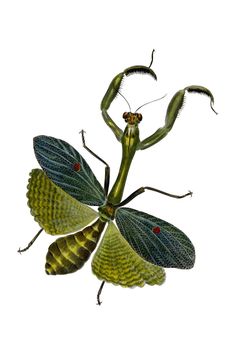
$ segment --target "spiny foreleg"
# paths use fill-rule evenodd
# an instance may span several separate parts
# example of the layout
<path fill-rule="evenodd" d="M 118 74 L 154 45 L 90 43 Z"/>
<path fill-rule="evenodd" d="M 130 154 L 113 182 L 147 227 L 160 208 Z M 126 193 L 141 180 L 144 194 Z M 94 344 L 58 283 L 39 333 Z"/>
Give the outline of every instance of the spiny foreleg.
<path fill-rule="evenodd" d="M 126 69 L 122 72 L 115 76 L 111 82 L 102 100 L 101 105 L 101 109 L 103 118 L 106 123 L 111 129 L 115 135 L 119 142 L 121 140 L 123 134 L 123 131 L 119 128 L 109 115 L 107 111 L 109 108 L 111 104 L 119 92 L 120 87 L 124 77 L 129 76 L 136 73 L 141 74 L 147 74 L 154 78 L 156 81 L 156 75 L 152 69 L 151 68 L 150 69 L 151 63 L 149 67 L 148 67 L 140 65 L 133 66 Z M 153 58 L 153 52 L 152 54 L 152 60 Z"/>
<path fill-rule="evenodd" d="M 217 114 L 213 107 L 214 102 L 214 98 L 210 90 L 202 86 L 191 85 L 179 91 L 174 95 L 169 104 L 167 109 L 165 121 L 165 125 L 157 130 L 154 134 L 145 139 L 139 144 L 138 149 L 142 150 L 147 148 L 155 144 L 165 137 L 169 132 L 171 130 L 180 111 L 183 106 L 185 96 L 186 92 L 193 93 L 198 93 L 206 95 L 210 98 L 210 105 L 212 110 Z"/>

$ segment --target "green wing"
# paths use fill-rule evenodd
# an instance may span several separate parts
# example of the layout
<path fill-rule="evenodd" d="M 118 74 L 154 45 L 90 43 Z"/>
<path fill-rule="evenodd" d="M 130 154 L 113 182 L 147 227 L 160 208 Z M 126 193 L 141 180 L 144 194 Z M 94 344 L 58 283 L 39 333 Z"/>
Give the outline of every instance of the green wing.
<path fill-rule="evenodd" d="M 66 193 L 60 188 L 55 185 L 46 175 L 41 169 L 33 169 L 30 174 L 29 182 L 27 187 L 28 189 L 27 195 L 28 201 L 28 205 L 34 218 L 39 224 L 48 234 L 55 235 L 64 234 L 77 231 L 87 225 L 96 218 L 98 214 L 91 208 L 79 202 Z"/>
<path fill-rule="evenodd" d="M 146 284 L 153 285 L 157 284 L 160 285 L 165 281 L 165 274 L 163 268 L 150 263 L 141 258 L 131 247 L 121 234 L 113 222 L 109 222 L 108 227 L 101 242 L 97 251 L 94 256 L 92 263 L 92 269 L 94 273 L 99 279 L 126 287 L 140 286 L 141 287 Z"/>

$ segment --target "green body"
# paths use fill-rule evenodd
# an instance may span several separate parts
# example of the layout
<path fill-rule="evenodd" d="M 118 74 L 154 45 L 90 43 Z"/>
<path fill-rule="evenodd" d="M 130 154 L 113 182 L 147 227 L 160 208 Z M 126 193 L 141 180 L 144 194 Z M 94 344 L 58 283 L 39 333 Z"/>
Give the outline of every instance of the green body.
<path fill-rule="evenodd" d="M 125 185 L 131 163 L 138 146 L 139 142 L 139 130 L 138 125 L 130 125 L 128 124 L 121 139 L 122 147 L 122 158 L 120 167 L 118 175 L 109 195 L 108 196 L 108 202 L 114 205 L 120 203 L 122 198 Z"/>
<path fill-rule="evenodd" d="M 115 205 L 121 201 L 127 177 L 132 160 L 136 151 L 145 149 L 155 144 L 165 137 L 172 128 L 179 113 L 179 112 L 183 105 L 185 93 L 187 91 L 205 94 L 211 98 L 211 107 L 214 111 L 213 107 L 214 99 L 212 93 L 207 88 L 200 86 L 189 86 L 179 91 L 174 95 L 169 104 L 166 112 L 165 125 L 161 128 L 157 129 L 156 132 L 141 142 L 139 138 L 139 130 L 138 125 L 140 120 L 136 119 L 137 114 L 129 113 L 132 119 L 128 119 L 128 123 L 124 131 L 118 127 L 109 115 L 107 111 L 115 97 L 117 96 L 124 76 L 127 76 L 134 72 L 147 74 L 156 79 L 156 75 L 150 67 L 140 66 L 134 66 L 123 70 L 125 71 L 119 74 L 112 80 L 104 97 L 101 103 L 101 107 L 102 115 L 106 123 L 111 129 L 117 138 L 122 144 L 122 159 L 118 175 L 114 185 L 111 190 L 110 194 L 108 196 L 108 202 Z"/>
<path fill-rule="evenodd" d="M 49 234 L 65 234 L 82 228 L 82 230 L 68 236 L 61 237 L 50 245 L 46 259 L 46 274 L 65 274 L 73 272 L 81 268 L 95 248 L 107 222 L 109 223 L 103 239 L 95 255 L 92 265 L 93 272 L 101 279 L 125 286 L 142 286 L 146 284 L 162 284 L 165 276 L 162 268 L 147 262 L 133 250 L 111 221 L 115 218 L 116 210 L 121 203 L 125 185 L 131 164 L 136 151 L 145 149 L 155 144 L 165 137 L 172 128 L 183 104 L 186 91 L 205 94 L 210 97 L 212 106 L 214 99 L 210 91 L 202 86 L 189 86 L 177 92 L 171 100 L 168 106 L 164 126 L 156 130 L 153 134 L 142 141 L 139 138 L 139 124 L 142 118 L 140 113 L 125 112 L 123 116 L 127 124 L 124 131 L 118 127 L 109 115 L 107 110 L 118 93 L 124 76 L 128 76 L 134 73 L 142 73 L 147 74 L 156 79 L 156 75 L 150 67 L 140 66 L 132 66 L 116 76 L 112 81 L 101 103 L 101 112 L 106 124 L 110 127 L 118 141 L 122 143 L 122 157 L 119 172 L 115 182 L 110 192 L 107 196 L 105 205 L 100 206 L 97 213 L 88 207 L 74 199 L 51 182 L 42 170 L 33 170 L 29 181 L 28 190 L 29 207 L 36 220 Z M 144 187 L 167 195 L 174 196 L 150 187 Z M 141 187 L 139 194 L 145 190 Z M 83 228 L 89 222 L 93 223 Z"/>

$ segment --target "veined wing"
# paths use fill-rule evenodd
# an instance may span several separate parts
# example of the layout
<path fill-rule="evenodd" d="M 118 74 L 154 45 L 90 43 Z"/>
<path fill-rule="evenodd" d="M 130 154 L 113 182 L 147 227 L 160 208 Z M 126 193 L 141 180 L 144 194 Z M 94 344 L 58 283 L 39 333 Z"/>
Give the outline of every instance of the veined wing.
<path fill-rule="evenodd" d="M 140 286 L 141 287 L 146 284 L 153 285 L 157 284 L 160 285 L 165 281 L 165 274 L 163 268 L 152 264 L 146 261 L 136 253 L 122 236 L 117 228 L 112 221 L 110 221 L 99 247 L 94 256 L 92 263 L 92 269 L 94 273 L 99 279 L 126 287 Z"/>
<path fill-rule="evenodd" d="M 79 201 L 86 204 L 99 206 L 104 204 L 105 198 L 104 190 L 96 178 L 89 166 L 80 154 L 70 145 L 65 141 L 51 137 L 41 135 L 34 138 L 34 148 L 36 157 L 40 165 L 50 179 L 67 193 Z"/>
<path fill-rule="evenodd" d="M 164 267 L 172 267 L 185 269 L 193 267 L 195 259 L 195 252 L 194 247 L 188 237 L 180 230 L 171 224 L 165 221 L 145 213 L 129 208 L 121 208 L 117 210 L 116 217 L 116 221 L 121 233 L 135 251 L 142 257 L 149 262 Z"/>
<path fill-rule="evenodd" d="M 42 228 L 49 234 L 54 235 L 64 234 L 77 231 L 87 225 L 97 217 L 98 213 L 89 207 L 79 202 L 66 193 L 60 188 L 55 185 L 46 175 L 41 169 L 33 169 L 30 174 L 29 182 L 27 187 L 28 189 L 27 195 L 28 199 L 28 205 L 31 209 L 31 213 Z"/>

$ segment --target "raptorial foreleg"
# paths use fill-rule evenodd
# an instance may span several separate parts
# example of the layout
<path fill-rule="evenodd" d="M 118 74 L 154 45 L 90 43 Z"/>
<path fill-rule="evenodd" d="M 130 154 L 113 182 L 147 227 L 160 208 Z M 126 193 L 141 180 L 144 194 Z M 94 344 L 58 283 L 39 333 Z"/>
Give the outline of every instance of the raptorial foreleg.
<path fill-rule="evenodd" d="M 180 111 L 183 106 L 185 96 L 186 92 L 193 93 L 198 93 L 207 95 L 210 99 L 210 105 L 212 110 L 217 114 L 213 107 L 214 102 L 214 98 L 210 90 L 202 86 L 192 85 L 194 86 L 189 86 L 179 91 L 174 95 L 169 104 L 167 109 L 165 121 L 165 125 L 162 127 L 156 130 L 156 132 L 147 138 L 140 142 L 138 149 L 142 150 L 148 148 L 161 140 L 169 133 L 173 126 L 177 117 L 178 117 Z"/>

